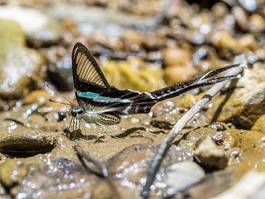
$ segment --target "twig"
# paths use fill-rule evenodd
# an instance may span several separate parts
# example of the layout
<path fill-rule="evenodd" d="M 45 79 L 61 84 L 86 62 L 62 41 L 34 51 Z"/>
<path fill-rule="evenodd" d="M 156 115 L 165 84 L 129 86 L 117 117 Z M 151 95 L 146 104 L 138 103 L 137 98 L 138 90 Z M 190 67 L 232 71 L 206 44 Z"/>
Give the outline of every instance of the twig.
<path fill-rule="evenodd" d="M 107 178 L 108 176 L 108 171 L 104 164 L 103 164 L 99 161 L 91 157 L 89 154 L 84 151 L 78 146 L 74 146 L 74 150 L 75 150 L 78 157 L 78 158 L 87 172 L 90 174 L 91 173 L 101 178 Z M 86 164 L 89 163 L 90 163 L 90 165 Z"/>
<path fill-rule="evenodd" d="M 9 118 L 4 118 L 4 121 L 8 121 L 15 122 L 15 123 L 20 125 L 24 127 L 27 127 L 24 123 L 16 119 L 8 117 Z"/>
<path fill-rule="evenodd" d="M 165 157 L 171 145 L 178 135 L 178 141 L 182 138 L 185 133 L 181 131 L 186 125 L 202 108 L 206 106 L 206 105 L 225 85 L 227 81 L 223 81 L 225 82 L 218 83 L 208 90 L 204 96 L 188 111 L 180 118 L 174 126 L 169 133 L 169 134 L 165 139 L 160 145 L 157 152 L 154 157 L 151 161 L 148 169 L 147 172 L 146 182 L 143 187 L 140 195 L 142 199 L 147 199 L 149 196 L 150 192 L 150 188 L 153 183 L 155 179 L 155 177 L 160 167 L 164 157 Z M 244 63 L 235 68 L 232 68 L 224 72 L 224 76 L 231 76 L 238 75 L 242 72 L 244 67 L 246 67 L 245 63 Z"/>

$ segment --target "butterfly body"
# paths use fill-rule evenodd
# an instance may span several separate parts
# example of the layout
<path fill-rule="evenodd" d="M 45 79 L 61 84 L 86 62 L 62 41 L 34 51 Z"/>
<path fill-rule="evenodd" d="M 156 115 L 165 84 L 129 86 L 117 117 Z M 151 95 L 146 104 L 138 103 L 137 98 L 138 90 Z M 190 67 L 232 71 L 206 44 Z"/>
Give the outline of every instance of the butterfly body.
<path fill-rule="evenodd" d="M 238 65 L 233 65 L 208 72 L 204 75 L 189 81 L 173 86 L 150 92 L 142 92 L 131 90 L 123 90 L 110 86 L 99 66 L 86 47 L 82 43 L 78 43 L 73 47 L 72 58 L 72 64 L 75 94 L 79 107 L 73 108 L 70 112 L 74 119 L 82 119 L 89 123 L 93 123 L 105 125 L 113 125 L 119 123 L 122 115 L 126 115 L 142 113 L 148 113 L 155 104 L 160 101 L 177 96 L 190 90 L 201 87 L 214 84 L 226 80 L 235 78 L 234 76 L 228 77 L 215 77 L 220 73 Z"/>
<path fill-rule="evenodd" d="M 140 113 L 145 113 L 150 112 L 151 107 L 156 104 L 156 100 L 152 99 L 152 96 L 150 96 L 146 93 L 141 93 L 136 91 L 120 90 L 113 88 L 109 88 L 111 89 L 105 91 L 105 92 L 101 93 L 86 91 L 83 92 L 77 91 L 75 93 L 79 103 L 80 103 L 83 111 L 79 111 L 80 108 L 73 112 L 72 116 L 74 116 L 78 119 L 77 113 L 84 120 L 89 123 L 94 123 L 98 124 L 109 125 L 118 124 L 120 121 L 120 115 L 126 115 Z"/>

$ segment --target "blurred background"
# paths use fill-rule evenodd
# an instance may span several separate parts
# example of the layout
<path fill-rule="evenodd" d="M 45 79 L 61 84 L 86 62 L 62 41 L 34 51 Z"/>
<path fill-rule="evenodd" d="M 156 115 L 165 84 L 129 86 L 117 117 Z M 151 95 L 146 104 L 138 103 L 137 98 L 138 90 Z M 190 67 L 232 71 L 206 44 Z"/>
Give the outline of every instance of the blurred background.
<path fill-rule="evenodd" d="M 174 124 L 203 95 L 197 91 L 161 103 L 154 107 L 151 113 L 124 117 L 119 125 L 108 127 L 85 124 L 84 128 L 76 134 L 67 134 L 63 130 L 70 122 L 68 99 L 74 100 L 71 56 L 72 48 L 76 42 L 82 42 L 95 57 L 111 84 L 121 89 L 132 89 L 142 91 L 151 91 L 188 80 L 200 74 L 232 63 L 238 59 L 244 59 L 248 65 L 243 77 L 216 98 L 196 116 L 194 121 L 190 122 L 184 130 L 187 134 L 179 141 L 174 144 L 159 172 L 152 188 L 152 198 L 174 198 L 210 198 L 214 196 L 219 199 L 228 198 L 264 198 L 265 172 L 264 127 L 265 121 L 265 34 L 265 0 L 257 0 L 116 0 L 0 0 L 0 168 L 0 198 L 108 198 L 139 198 L 139 191 L 144 182 L 150 158 L 156 153 L 155 145 L 163 141 Z M 111 185 L 89 173 L 82 166 L 73 148 L 76 144 L 93 157 L 107 165 L 112 181 Z M 49 102 L 50 98 L 64 102 L 65 104 Z"/>
<path fill-rule="evenodd" d="M 264 60 L 264 47 L 265 14 L 264 1 L 260 0 L 193 1 L 177 0 L 150 0 L 146 1 L 134 0 L 112 0 L 108 1 L 100 0 L 62 0 L 58 1 L 40 0 L 33 1 L 14 0 L 6 1 L 2 0 L 0 8 L 0 50 L 0 96 L 6 98 L 14 98 L 23 96 L 31 90 L 43 87 L 43 82 L 47 81 L 56 89 L 60 91 L 71 91 L 73 87 L 71 69 L 71 51 L 74 44 L 79 41 L 86 45 L 99 62 L 110 81 L 117 87 L 148 91 L 187 80 L 200 73 L 231 63 L 235 56 L 242 54 L 246 55 L 249 63 L 253 63 L 259 60 Z"/>

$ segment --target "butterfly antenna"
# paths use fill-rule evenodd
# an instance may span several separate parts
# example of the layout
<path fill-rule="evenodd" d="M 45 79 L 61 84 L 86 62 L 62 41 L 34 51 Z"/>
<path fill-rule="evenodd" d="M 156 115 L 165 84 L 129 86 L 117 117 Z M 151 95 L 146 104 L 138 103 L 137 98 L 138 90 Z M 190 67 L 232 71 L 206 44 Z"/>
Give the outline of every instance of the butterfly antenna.
<path fill-rule="evenodd" d="M 74 105 L 71 101 L 66 98 L 67 97 L 62 96 L 63 99 L 69 103 L 69 105 L 73 107 Z"/>
<path fill-rule="evenodd" d="M 67 102 L 68 103 L 64 102 L 58 101 L 57 100 L 49 99 L 50 102 L 62 104 L 69 106 L 72 106 L 72 104 L 69 100 L 65 99 Z"/>
<path fill-rule="evenodd" d="M 68 127 L 69 132 L 73 132 L 71 131 L 73 128 L 73 117 L 71 117 Z"/>
<path fill-rule="evenodd" d="M 239 64 L 230 64 L 232 65 L 228 65 L 214 70 L 210 71 L 203 75 L 198 77 L 199 78 L 195 78 L 196 81 L 197 79 L 197 82 L 204 81 L 202 80 L 207 80 L 213 78 L 226 71 L 232 69 L 230 68 L 235 68 L 239 66 Z"/>

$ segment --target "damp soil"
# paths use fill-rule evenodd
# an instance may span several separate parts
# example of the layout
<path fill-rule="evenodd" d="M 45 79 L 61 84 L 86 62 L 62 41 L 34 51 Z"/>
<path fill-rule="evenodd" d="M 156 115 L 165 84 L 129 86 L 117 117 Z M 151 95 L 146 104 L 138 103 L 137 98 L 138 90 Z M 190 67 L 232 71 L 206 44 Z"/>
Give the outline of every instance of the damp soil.
<path fill-rule="evenodd" d="M 2 0 L 0 8 L 0 198 L 89 198 L 93 199 L 120 198 L 137 199 L 145 182 L 149 164 L 157 150 L 176 122 L 194 103 L 200 99 L 208 88 L 197 89 L 183 95 L 163 101 L 154 106 L 150 113 L 122 116 L 120 124 L 111 126 L 82 123 L 76 131 L 68 131 L 71 119 L 70 108 L 79 104 L 75 100 L 72 72 L 71 53 L 73 45 L 78 41 L 87 46 L 96 59 L 110 84 L 120 89 L 130 89 L 147 92 L 189 80 L 210 70 L 241 61 L 247 64 L 241 78 L 230 83 L 182 130 L 184 135 L 181 139 L 173 143 L 159 170 L 151 187 L 151 198 L 232 198 L 235 190 L 239 189 L 243 196 L 248 195 L 254 199 L 257 193 L 263 194 L 265 189 L 250 182 L 247 187 L 242 181 L 250 174 L 256 174 L 251 181 L 265 184 L 264 172 L 265 144 L 264 126 L 265 104 L 264 34 L 265 26 L 264 2 L 256 0 L 246 1 L 187 1 L 183 0 L 119 1 L 114 0 L 106 1 L 97 0 L 89 1 L 76 0 L 55 2 L 43 0 L 29 1 L 18 0 L 15 5 L 8 1 Z M 247 194 L 243 191 L 250 190 Z"/>

